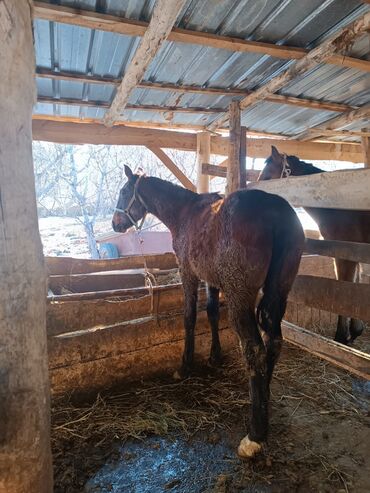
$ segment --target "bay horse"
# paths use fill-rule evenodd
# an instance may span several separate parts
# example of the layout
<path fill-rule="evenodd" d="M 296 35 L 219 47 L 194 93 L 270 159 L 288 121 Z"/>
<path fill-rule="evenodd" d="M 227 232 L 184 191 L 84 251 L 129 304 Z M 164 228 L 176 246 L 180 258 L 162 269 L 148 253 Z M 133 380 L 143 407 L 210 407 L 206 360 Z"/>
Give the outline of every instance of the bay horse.
<path fill-rule="evenodd" d="M 323 238 L 327 240 L 337 240 L 370 243 L 370 211 L 357 211 L 310 207 L 304 208 L 317 224 Z M 271 155 L 266 159 L 264 168 L 260 174 L 258 180 L 266 180 L 286 177 L 290 175 L 295 176 L 308 175 L 325 172 L 325 171 L 309 163 L 302 161 L 297 156 L 289 156 L 280 153 L 275 146 L 272 146 Z M 359 320 L 342 316 L 339 316 L 334 340 L 343 344 L 348 344 L 353 342 L 363 331 L 364 327 L 364 323 Z M 359 264 L 352 261 L 341 259 L 335 259 L 335 264 L 336 278 L 340 280 L 354 282 L 359 278 Z"/>
<path fill-rule="evenodd" d="M 238 191 L 225 198 L 216 193 L 198 194 L 161 179 L 133 173 L 129 167 L 125 166 L 127 181 L 120 191 L 117 205 L 112 221 L 113 231 L 122 232 L 137 224 L 148 212 L 154 215 L 168 227 L 172 235 L 173 245 L 179 264 L 184 293 L 184 312 L 185 344 L 180 375 L 185 378 L 192 369 L 194 352 L 194 332 L 196 321 L 198 284 L 201 279 L 209 285 L 207 311 L 212 332 L 211 361 L 218 362 L 221 356 L 221 349 L 218 333 L 219 309 L 219 289 L 223 291 L 227 303 L 230 322 L 238 335 L 242 351 L 250 371 L 251 413 L 250 432 L 241 442 L 238 449 L 239 456 L 251 457 L 260 451 L 262 442 L 267 439 L 269 388 L 274 366 L 279 356 L 282 340 L 280 324 L 285 311 L 288 293 L 297 273 L 304 244 L 304 233 L 298 217 L 287 201 L 277 196 L 259 191 Z M 262 287 L 263 295 L 256 309 L 257 296 Z"/>

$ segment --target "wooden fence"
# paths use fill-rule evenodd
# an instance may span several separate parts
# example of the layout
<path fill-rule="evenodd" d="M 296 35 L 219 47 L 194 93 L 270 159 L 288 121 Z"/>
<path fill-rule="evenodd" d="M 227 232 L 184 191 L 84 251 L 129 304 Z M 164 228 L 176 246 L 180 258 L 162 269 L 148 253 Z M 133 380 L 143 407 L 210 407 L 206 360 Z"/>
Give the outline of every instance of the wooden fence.
<path fill-rule="evenodd" d="M 113 385 L 121 380 L 142 378 L 156 369 L 161 371 L 177 367 L 181 357 L 183 342 L 183 294 L 181 284 L 154 287 L 151 291 L 143 286 L 143 273 L 131 270 L 143 268 L 142 256 L 100 261 L 48 258 L 49 286 L 61 294 L 61 286 L 68 285 L 73 294 L 57 295 L 49 298 L 47 316 L 51 378 L 53 393 L 61 393 L 73 389 L 86 390 Z M 308 309 L 358 318 L 370 322 L 370 284 L 357 284 L 335 280 L 331 257 L 370 264 L 370 245 L 350 242 L 307 239 L 299 273 L 290 293 L 286 319 L 283 324 L 283 335 L 286 340 L 359 376 L 370 379 L 370 355 L 344 346 L 296 325 L 293 311 L 301 314 L 302 326 Z M 250 183 L 250 188 L 258 188 L 281 195 L 297 206 L 308 206 L 370 210 L 370 169 L 345 172 L 337 172 L 265 182 Z M 210 338 L 205 309 L 206 293 L 203 285 L 199 294 L 199 313 L 196 333 L 198 357 L 205 357 L 209 350 Z M 176 268 L 176 260 L 173 254 L 146 256 L 148 268 L 162 272 Z M 220 330 L 223 344 L 226 348 L 236 345 L 235 337 L 227 324 L 226 307 L 222 306 Z M 216 166 L 204 165 L 209 172 L 216 172 Z M 247 178 L 256 179 L 256 173 L 251 174 Z"/>

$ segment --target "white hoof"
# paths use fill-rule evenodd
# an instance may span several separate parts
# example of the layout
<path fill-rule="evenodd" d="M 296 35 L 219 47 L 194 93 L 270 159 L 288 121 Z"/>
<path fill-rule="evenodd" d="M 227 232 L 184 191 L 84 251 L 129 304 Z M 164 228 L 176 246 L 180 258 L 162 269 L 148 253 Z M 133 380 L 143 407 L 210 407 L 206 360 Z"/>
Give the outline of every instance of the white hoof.
<path fill-rule="evenodd" d="M 180 380 L 182 379 L 180 374 L 179 371 L 175 371 L 173 374 L 173 379 L 176 380 Z"/>
<path fill-rule="evenodd" d="M 238 455 L 241 457 L 247 458 L 251 458 L 261 451 L 262 447 L 259 443 L 252 441 L 249 439 L 248 435 L 242 439 L 238 448 Z"/>

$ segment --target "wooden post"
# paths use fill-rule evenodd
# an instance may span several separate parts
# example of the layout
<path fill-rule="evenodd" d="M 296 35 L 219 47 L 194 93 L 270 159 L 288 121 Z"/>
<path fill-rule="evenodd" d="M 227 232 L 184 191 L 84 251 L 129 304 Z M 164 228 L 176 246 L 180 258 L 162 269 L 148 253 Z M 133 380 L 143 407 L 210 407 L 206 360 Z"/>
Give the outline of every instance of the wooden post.
<path fill-rule="evenodd" d="M 242 126 L 241 128 L 240 145 L 240 154 L 239 158 L 240 174 L 240 188 L 245 188 L 247 179 L 246 160 L 247 150 L 246 127 Z"/>
<path fill-rule="evenodd" d="M 232 101 L 229 106 L 229 120 L 230 124 L 229 139 L 229 158 L 228 156 L 229 164 L 227 170 L 227 194 L 231 193 L 239 189 L 241 184 L 240 161 L 241 126 L 240 125 L 240 107 L 238 101 Z"/>
<path fill-rule="evenodd" d="M 364 158 L 364 167 L 370 167 L 370 137 L 366 136 L 363 136 L 361 139 L 362 146 L 363 150 Z M 362 129 L 362 131 L 367 131 L 367 129 Z"/>
<path fill-rule="evenodd" d="M 210 163 L 210 151 L 211 141 L 209 132 L 201 132 L 197 134 L 197 193 L 207 193 L 209 190 L 209 176 L 202 173 L 202 163 Z"/>
<path fill-rule="evenodd" d="M 27 0 L 3 0 L 0 4 L 0 56 L 1 64 L 0 93 L 0 223 L 0 328 L 1 340 L 0 363 L 0 493 L 52 493 L 52 471 L 50 445 L 50 415 L 48 365 L 46 338 L 46 281 L 42 248 L 38 228 L 32 157 L 32 109 L 36 95 L 34 77 L 34 56 L 31 13 L 31 3 Z"/>

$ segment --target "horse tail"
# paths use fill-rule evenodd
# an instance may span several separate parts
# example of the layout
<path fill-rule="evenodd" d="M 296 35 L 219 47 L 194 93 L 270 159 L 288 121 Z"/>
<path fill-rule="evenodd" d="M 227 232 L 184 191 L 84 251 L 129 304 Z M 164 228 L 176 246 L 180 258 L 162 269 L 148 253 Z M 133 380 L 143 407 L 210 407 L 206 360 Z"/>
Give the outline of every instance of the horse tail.
<path fill-rule="evenodd" d="M 287 203 L 288 209 L 284 215 L 276 220 L 273 226 L 273 232 L 272 253 L 270 262 L 263 289 L 263 296 L 258 305 L 256 312 L 256 318 L 260 327 L 273 337 L 277 337 L 281 336 L 281 329 L 280 325 L 286 309 L 288 295 L 298 271 L 301 256 L 303 251 L 304 239 L 304 235 L 302 227 L 299 220 L 294 211 Z"/>

